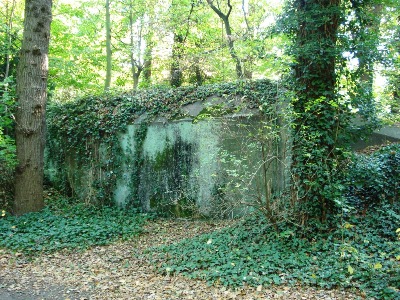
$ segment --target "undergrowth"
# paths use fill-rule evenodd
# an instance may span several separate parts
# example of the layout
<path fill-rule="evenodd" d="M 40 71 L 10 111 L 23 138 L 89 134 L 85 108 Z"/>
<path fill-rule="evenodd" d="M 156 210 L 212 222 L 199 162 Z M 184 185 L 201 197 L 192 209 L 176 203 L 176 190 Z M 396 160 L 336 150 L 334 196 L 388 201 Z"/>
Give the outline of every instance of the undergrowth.
<path fill-rule="evenodd" d="M 323 288 L 356 288 L 371 297 L 382 299 L 399 299 L 400 279 L 400 243 L 396 234 L 396 230 L 400 222 L 400 206 L 398 203 L 393 206 L 380 205 L 368 217 L 353 216 L 342 219 L 338 228 L 319 233 L 315 231 L 305 232 L 287 224 L 281 224 L 279 236 L 263 218 L 253 217 L 244 221 L 233 227 L 207 234 L 175 244 L 151 249 L 148 253 L 160 267 L 158 271 L 168 274 L 180 273 L 190 278 L 204 279 L 212 284 L 234 287 L 245 285 L 259 286 L 272 284 L 301 285 L 317 286 Z"/>
<path fill-rule="evenodd" d="M 143 225 L 147 217 L 130 211 L 124 210 L 114 207 L 106 207 L 98 208 L 85 206 L 84 204 L 72 204 L 65 200 L 61 200 L 55 203 L 48 204 L 42 211 L 34 213 L 29 213 L 19 217 L 8 215 L 4 212 L 0 215 L 0 247 L 29 254 L 36 254 L 42 252 L 51 252 L 63 249 L 85 249 L 93 246 L 109 244 L 119 239 L 126 239 L 141 233 Z"/>

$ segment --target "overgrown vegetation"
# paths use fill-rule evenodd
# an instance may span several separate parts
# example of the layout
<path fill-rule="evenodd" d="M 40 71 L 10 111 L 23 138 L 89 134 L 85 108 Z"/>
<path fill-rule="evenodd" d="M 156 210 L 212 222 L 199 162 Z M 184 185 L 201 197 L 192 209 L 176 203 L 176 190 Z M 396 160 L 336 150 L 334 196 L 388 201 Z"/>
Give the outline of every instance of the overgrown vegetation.
<path fill-rule="evenodd" d="M 247 219 L 233 227 L 168 246 L 151 249 L 149 254 L 156 255 L 155 261 L 161 266 L 158 270 L 166 274 L 180 273 L 190 278 L 201 278 L 211 283 L 235 287 L 247 284 L 254 286 L 274 284 L 307 285 L 329 288 L 356 288 L 371 297 L 379 299 L 395 299 L 400 294 L 400 241 L 398 237 L 400 220 L 400 204 L 398 200 L 398 184 L 400 176 L 399 163 L 400 145 L 391 145 L 380 150 L 370 156 L 362 155 L 355 157 L 346 180 L 349 187 L 347 191 L 347 200 L 340 204 L 341 210 L 330 224 L 313 223 L 308 226 L 294 226 L 290 220 L 280 222 L 278 231 L 273 227 L 274 223 L 257 215 Z"/>
<path fill-rule="evenodd" d="M 11 206 L 14 192 L 13 189 L 13 183 L 14 169 L 17 163 L 16 154 L 15 141 L 13 137 L 13 113 L 15 105 L 14 103 L 15 91 L 15 83 L 13 77 L 9 77 L 0 83 L 0 175 L 0 208 L 9 209 Z"/>
<path fill-rule="evenodd" d="M 299 222 L 306 224 L 311 218 L 326 221 L 340 209 L 337 200 L 341 197 L 343 189 L 340 183 L 350 152 L 350 142 L 355 138 L 366 135 L 378 127 L 377 102 L 373 95 L 374 65 L 383 60 L 387 45 L 380 47 L 385 38 L 380 39 L 379 32 L 382 15 L 385 9 L 380 1 L 317 1 L 289 0 L 277 26 L 278 30 L 286 34 L 292 41 L 286 52 L 293 57 L 291 84 L 291 91 L 295 94 L 291 102 L 293 109 L 293 159 L 291 168 L 293 175 L 293 199 L 298 205 Z M 357 59 L 357 67 L 350 66 Z"/>
<path fill-rule="evenodd" d="M 119 95 L 105 94 L 97 96 L 90 96 L 66 103 L 53 103 L 48 110 L 48 156 L 59 169 L 58 186 L 71 195 L 75 195 L 74 182 L 82 180 L 82 176 L 91 176 L 86 181 L 93 180 L 95 184 L 90 186 L 85 192 L 87 202 L 102 204 L 109 204 L 112 199 L 113 193 L 117 178 L 121 176 L 124 163 L 134 166 L 140 166 L 141 157 L 132 157 L 133 161 L 124 161 L 118 133 L 123 133 L 129 125 L 141 116 L 142 128 L 137 132 L 135 140 L 136 146 L 142 146 L 146 131 L 146 123 L 157 117 L 163 116 L 169 119 L 178 119 L 187 116 L 181 109 L 183 105 L 205 100 L 209 97 L 214 96 L 229 100 L 240 98 L 245 107 L 252 108 L 276 101 L 277 86 L 269 80 L 262 80 L 258 81 L 242 81 L 235 83 L 227 83 L 196 87 L 187 87 L 174 89 L 168 88 L 157 88 L 138 92 Z M 87 166 L 92 173 L 84 175 L 67 171 L 67 162 Z M 138 181 L 137 174 L 132 174 L 132 195 L 131 204 L 137 206 L 140 202 L 136 194 Z M 140 156 L 140 148 L 137 152 Z"/>
<path fill-rule="evenodd" d="M 98 208 L 91 206 L 86 206 L 81 203 L 72 203 L 67 199 L 63 198 L 50 200 L 48 204 L 41 212 L 29 213 L 19 217 L 15 217 L 10 215 L 3 210 L 0 215 L 0 246 L 11 250 L 33 255 L 44 252 L 52 252 L 64 249 L 84 249 L 98 245 L 106 245 L 121 239 L 127 239 L 142 233 L 142 226 L 147 218 L 145 215 L 138 214 L 132 211 L 119 209 L 115 207 L 106 207 Z"/>
<path fill-rule="evenodd" d="M 153 256 L 156 263 L 161 265 L 159 271 L 168 274 L 180 273 L 190 278 L 203 279 L 213 284 L 235 287 L 245 285 L 257 286 L 274 284 L 307 285 L 325 288 L 355 288 L 364 292 L 370 297 L 381 299 L 394 299 L 399 292 L 400 272 L 399 264 L 400 256 L 400 244 L 396 237 L 396 225 L 400 219 L 400 207 L 397 203 L 393 208 L 383 205 L 378 207 L 366 218 L 354 216 L 343 219 L 341 224 L 331 232 L 324 233 L 313 230 L 306 231 L 302 228 L 295 229 L 291 224 L 280 224 L 280 234 L 276 233 L 264 218 L 253 217 L 233 227 L 168 246 L 151 249 L 147 255 Z"/>
<path fill-rule="evenodd" d="M 369 208 L 385 202 L 393 204 L 399 202 L 400 184 L 400 144 L 393 144 L 380 149 L 370 155 L 356 154 L 349 168 L 350 170 L 346 183 L 348 200 L 350 205 L 360 211 L 366 213 Z"/>

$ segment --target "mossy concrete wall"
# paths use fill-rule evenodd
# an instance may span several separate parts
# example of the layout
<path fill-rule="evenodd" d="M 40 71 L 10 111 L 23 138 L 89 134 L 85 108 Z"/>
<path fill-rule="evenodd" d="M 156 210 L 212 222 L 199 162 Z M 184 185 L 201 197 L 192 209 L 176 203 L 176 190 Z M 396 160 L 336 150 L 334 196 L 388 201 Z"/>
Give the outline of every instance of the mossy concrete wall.
<path fill-rule="evenodd" d="M 240 171 L 237 175 L 241 181 L 259 176 L 258 170 L 262 159 L 260 149 L 256 149 L 254 144 L 245 144 L 249 126 L 253 129 L 260 127 L 260 116 L 239 116 L 232 115 L 219 118 L 215 118 L 194 122 L 192 118 L 173 121 L 158 120 L 148 125 L 145 137 L 139 148 L 136 133 L 144 125 L 139 123 L 128 126 L 126 133 L 122 134 L 120 140 L 128 163 L 135 156 L 140 155 L 140 172 L 135 172 L 133 164 L 125 163 L 124 168 L 124 174 L 118 179 L 114 194 L 114 201 L 123 207 L 131 201 L 132 194 L 140 200 L 141 206 L 147 211 L 156 211 L 183 217 L 197 215 L 207 216 L 241 214 L 249 208 L 239 205 L 240 199 L 223 189 L 232 178 L 227 174 L 229 170 L 247 169 L 246 174 Z M 284 189 L 286 177 L 284 164 L 269 164 L 268 174 L 275 189 Z M 282 149 L 280 153 L 282 161 L 287 160 L 284 149 L 287 140 L 282 140 L 282 144 L 273 146 Z M 270 153 L 276 153 L 276 149 L 270 149 Z M 243 124 L 247 124 L 246 129 L 242 128 Z M 249 188 L 255 185 L 249 182 Z M 233 166 L 238 163 L 242 166 Z"/>
<path fill-rule="evenodd" d="M 113 201 L 120 206 L 139 206 L 146 211 L 151 211 L 180 217 L 199 216 L 228 217 L 246 213 L 251 207 L 244 204 L 243 198 L 250 199 L 252 194 L 263 193 L 260 189 L 260 183 L 267 175 L 269 183 L 274 191 L 280 191 L 284 189 L 288 180 L 286 167 L 290 158 L 286 151 L 288 147 L 288 136 L 283 127 L 278 133 L 271 131 L 270 135 L 279 135 L 273 142 L 263 142 L 264 154 L 261 150 L 260 141 L 254 140 L 254 136 L 263 128 L 263 136 L 269 135 L 265 130 L 269 121 L 261 114 L 259 109 L 242 109 L 216 116 L 210 116 L 207 109 L 206 117 L 202 117 L 206 108 L 220 104 L 224 101 L 212 98 L 209 103 L 197 102 L 181 108 L 187 112 L 187 117 L 179 120 L 155 119 L 150 122 L 145 114 L 129 125 L 123 133 L 117 133 L 122 150 L 120 160 L 123 166 L 118 174 L 108 170 L 107 176 L 98 166 L 78 165 L 74 162 L 73 153 L 66 160 L 65 179 L 74 195 L 82 199 L 90 199 L 93 193 L 93 187 L 108 180 L 112 176 L 117 176 L 113 189 Z M 57 166 L 49 161 L 47 171 L 50 180 L 57 180 Z M 267 166 L 264 173 L 261 168 L 263 159 Z M 105 145 L 97 145 L 100 150 Z"/>

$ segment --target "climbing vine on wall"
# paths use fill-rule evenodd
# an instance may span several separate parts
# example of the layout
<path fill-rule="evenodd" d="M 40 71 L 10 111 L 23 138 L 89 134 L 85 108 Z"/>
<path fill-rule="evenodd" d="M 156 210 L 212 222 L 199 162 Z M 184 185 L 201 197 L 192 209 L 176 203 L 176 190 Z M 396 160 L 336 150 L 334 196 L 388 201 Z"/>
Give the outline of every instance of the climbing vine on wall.
<path fill-rule="evenodd" d="M 119 133 L 124 133 L 128 125 L 133 123 L 140 117 L 139 126 L 135 135 L 135 143 L 140 149 L 143 144 L 148 124 L 156 117 L 162 116 L 168 119 L 178 119 L 188 117 L 181 107 L 187 104 L 205 100 L 214 96 L 226 99 L 240 99 L 243 104 L 249 108 L 258 108 L 260 105 L 275 101 L 277 93 L 277 84 L 268 80 L 243 81 L 194 87 L 168 88 L 158 88 L 133 93 L 93 95 L 81 98 L 65 103 L 51 103 L 48 108 L 48 136 L 47 155 L 57 168 L 57 180 L 51 179 L 71 195 L 77 193 L 74 182 L 85 180 L 90 177 L 94 184 L 87 189 L 85 196 L 88 202 L 100 204 L 110 204 L 117 179 L 123 174 L 124 156 Z M 136 207 L 139 203 L 137 194 L 139 181 L 139 173 L 142 157 L 139 149 L 129 163 L 137 172 L 133 172 L 130 204 Z M 84 173 L 71 170 L 70 165 L 81 166 L 87 166 Z"/>

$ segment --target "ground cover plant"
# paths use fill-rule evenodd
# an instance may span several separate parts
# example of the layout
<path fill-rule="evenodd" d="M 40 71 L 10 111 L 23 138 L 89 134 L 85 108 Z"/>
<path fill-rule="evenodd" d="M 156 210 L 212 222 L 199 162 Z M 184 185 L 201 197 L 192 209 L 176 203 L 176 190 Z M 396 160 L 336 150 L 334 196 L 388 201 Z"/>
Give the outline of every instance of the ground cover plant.
<path fill-rule="evenodd" d="M 176 244 L 151 249 L 148 253 L 159 265 L 159 271 L 168 274 L 180 273 L 190 278 L 197 278 L 206 280 L 211 284 L 239 287 L 245 285 L 259 286 L 271 285 L 306 285 L 324 288 L 356 288 L 371 297 L 382 299 L 395 299 L 400 294 L 400 243 L 395 233 L 400 219 L 400 204 L 392 207 L 382 205 L 367 217 L 354 216 L 343 219 L 341 224 L 332 231 L 305 231 L 301 229 L 295 230 L 291 224 L 280 224 L 281 233 L 277 234 L 264 218 L 253 217 L 243 221 L 237 225 L 192 239 L 188 239 Z"/>
<path fill-rule="evenodd" d="M 371 154 L 358 154 L 353 157 L 346 176 L 342 181 L 345 196 L 338 202 L 342 210 L 328 223 L 310 222 L 309 226 L 296 226 L 289 220 L 280 223 L 278 230 L 264 218 L 256 215 L 246 219 L 233 226 L 191 239 L 187 239 L 172 245 L 154 248 L 148 252 L 153 258 L 159 272 L 170 274 L 180 273 L 187 277 L 204 279 L 211 284 L 223 285 L 231 287 L 277 285 L 302 285 L 324 288 L 347 288 L 356 290 L 369 298 L 384 299 L 400 299 L 400 204 L 398 200 L 398 185 L 400 178 L 399 160 L 400 146 L 395 144 L 378 149 Z"/>
<path fill-rule="evenodd" d="M 62 200 L 46 206 L 41 212 L 29 213 L 19 217 L 8 215 L 4 210 L 0 215 L 0 247 L 2 247 L 29 254 L 36 254 L 42 252 L 51 252 L 64 249 L 86 249 L 93 246 L 109 244 L 119 239 L 126 239 L 139 234 L 142 230 L 142 226 L 145 222 L 147 216 L 114 207 L 104 207 L 98 208 L 85 206 L 84 204 L 71 204 L 66 200 Z"/>
<path fill-rule="evenodd" d="M 392 203 L 399 200 L 400 188 L 400 144 L 393 144 L 375 150 L 370 155 L 356 154 L 350 167 L 351 171 L 348 175 L 348 200 L 353 207 L 365 212 L 378 203 L 385 201 Z"/>

